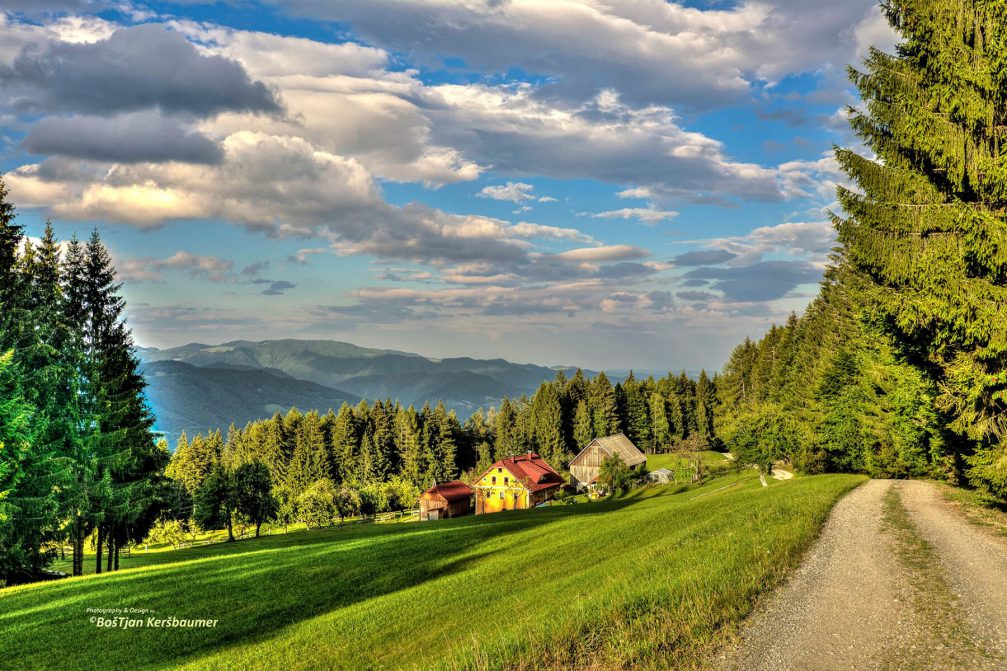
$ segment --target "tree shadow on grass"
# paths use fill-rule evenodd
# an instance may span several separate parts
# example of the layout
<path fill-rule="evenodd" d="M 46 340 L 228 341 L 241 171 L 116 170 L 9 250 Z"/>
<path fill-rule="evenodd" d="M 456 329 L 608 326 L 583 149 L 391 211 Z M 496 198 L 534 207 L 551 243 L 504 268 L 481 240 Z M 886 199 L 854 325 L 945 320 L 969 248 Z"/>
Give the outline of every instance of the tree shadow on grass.
<path fill-rule="evenodd" d="M 607 513 L 634 504 L 633 498 L 586 505 L 562 506 L 400 526 L 329 529 L 208 546 L 170 553 L 165 562 L 132 570 L 41 585 L 0 594 L 0 649 L 7 651 L 14 669 L 94 669 L 162 667 L 227 646 L 252 643 L 276 636 L 286 626 L 469 569 L 489 554 L 479 549 L 483 543 L 530 529 L 540 530 L 564 519 Z M 97 628 L 86 608 L 152 608 L 156 617 L 218 619 L 217 627 L 207 629 L 121 629 Z M 136 616 L 145 622 L 150 613 Z"/>

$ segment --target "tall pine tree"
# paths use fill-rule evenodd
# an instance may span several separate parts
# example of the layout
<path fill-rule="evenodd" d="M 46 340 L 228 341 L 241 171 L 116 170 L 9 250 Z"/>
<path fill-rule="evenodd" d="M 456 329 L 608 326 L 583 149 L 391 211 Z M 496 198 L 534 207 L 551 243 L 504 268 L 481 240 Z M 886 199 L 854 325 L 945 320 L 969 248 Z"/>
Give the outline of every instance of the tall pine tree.
<path fill-rule="evenodd" d="M 858 190 L 840 188 L 839 199 L 846 216 L 835 218 L 845 253 L 856 272 L 856 289 L 881 327 L 893 337 L 900 353 L 926 373 L 942 391 L 938 400 L 951 429 L 973 443 L 977 453 L 970 458 L 972 480 L 1007 498 L 1007 451 L 1001 445 L 1007 431 L 1007 172 L 1007 30 L 1007 3 L 978 0 L 900 0 L 882 3 L 886 17 L 902 38 L 894 55 L 872 49 L 862 71 L 849 71 L 864 100 L 864 110 L 850 109 L 850 124 L 874 155 L 864 156 L 850 150 L 838 150 L 835 156 Z"/>

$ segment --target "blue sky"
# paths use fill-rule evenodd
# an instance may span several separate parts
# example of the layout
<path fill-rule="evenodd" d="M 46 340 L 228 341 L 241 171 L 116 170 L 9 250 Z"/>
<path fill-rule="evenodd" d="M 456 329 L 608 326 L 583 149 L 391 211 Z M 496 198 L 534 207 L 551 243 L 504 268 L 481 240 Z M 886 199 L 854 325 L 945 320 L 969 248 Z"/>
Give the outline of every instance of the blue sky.
<path fill-rule="evenodd" d="M 851 144 L 843 110 L 857 100 L 843 73 L 873 45 L 890 50 L 894 38 L 874 2 L 810 0 L 669 3 L 662 0 L 382 0 L 321 2 L 11 2 L 0 19 L 0 169 L 31 235 L 50 217 L 63 238 L 99 227 L 120 268 L 136 340 L 147 346 L 262 338 L 330 338 L 439 356 L 502 357 L 521 362 L 627 369 L 718 369 L 734 344 L 803 309 L 812 298 L 834 240 L 827 216 L 839 176 L 830 147 Z"/>

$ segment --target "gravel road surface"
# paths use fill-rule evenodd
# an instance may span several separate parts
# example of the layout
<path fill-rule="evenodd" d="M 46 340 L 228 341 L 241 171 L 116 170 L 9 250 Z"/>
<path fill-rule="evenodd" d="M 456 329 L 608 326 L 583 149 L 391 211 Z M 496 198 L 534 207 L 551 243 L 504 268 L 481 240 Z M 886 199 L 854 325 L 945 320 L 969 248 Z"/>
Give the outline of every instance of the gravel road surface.
<path fill-rule="evenodd" d="M 738 639 L 716 652 L 709 661 L 710 667 L 729 671 L 809 671 L 896 670 L 1007 669 L 1007 542 L 961 518 L 942 498 L 936 486 L 926 482 L 871 480 L 842 498 L 834 508 L 817 541 L 790 579 L 765 599 L 742 625 Z"/>

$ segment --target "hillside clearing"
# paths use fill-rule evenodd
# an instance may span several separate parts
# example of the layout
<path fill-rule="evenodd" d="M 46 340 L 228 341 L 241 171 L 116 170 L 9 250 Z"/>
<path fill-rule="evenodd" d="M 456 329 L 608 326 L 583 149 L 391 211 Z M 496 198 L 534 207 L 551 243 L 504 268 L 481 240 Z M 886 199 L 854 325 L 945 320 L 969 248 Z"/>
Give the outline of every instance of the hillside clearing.
<path fill-rule="evenodd" d="M 162 563 L 112 574 L 8 589 L 0 597 L 0 645 L 13 669 L 204 668 L 549 668 L 596 667 L 682 668 L 694 666 L 719 629 L 747 613 L 755 596 L 775 584 L 814 538 L 834 502 L 864 478 L 838 475 L 801 478 L 762 489 L 753 474 L 745 473 L 739 485 L 696 500 L 653 487 L 621 500 L 466 518 L 425 524 L 355 527 L 307 532 L 157 554 Z M 149 608 L 159 617 L 220 619 L 217 627 L 205 629 L 95 629 L 86 608 Z M 696 492 L 721 488 L 733 476 L 714 480 Z"/>

